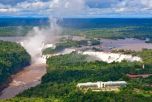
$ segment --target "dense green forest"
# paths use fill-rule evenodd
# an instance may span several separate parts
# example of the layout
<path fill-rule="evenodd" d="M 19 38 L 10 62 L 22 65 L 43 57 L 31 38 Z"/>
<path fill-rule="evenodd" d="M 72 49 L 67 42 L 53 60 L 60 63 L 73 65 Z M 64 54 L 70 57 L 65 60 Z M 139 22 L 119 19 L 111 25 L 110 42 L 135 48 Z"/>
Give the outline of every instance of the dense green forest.
<path fill-rule="evenodd" d="M 139 52 L 131 51 L 113 51 L 115 52 L 119 52 L 127 54 L 131 54 L 139 56 L 143 59 L 143 62 L 130 62 L 124 61 L 120 63 L 113 63 L 109 64 L 104 62 L 90 60 L 90 57 L 75 53 L 65 55 L 55 56 L 47 59 L 47 73 L 42 79 L 42 83 L 35 87 L 25 91 L 14 98 L 6 100 L 0 100 L 0 102 L 61 102 L 152 102 L 152 76 L 145 78 L 130 79 L 126 74 L 152 74 L 152 50 L 143 49 L 145 50 Z M 149 39 L 146 43 L 152 42 L 152 26 L 146 25 L 147 24 L 140 25 L 136 24 L 131 26 L 107 26 L 101 27 L 100 23 L 100 27 L 95 28 L 91 27 L 87 28 L 63 28 L 63 35 L 77 35 L 85 37 L 90 39 L 99 38 L 121 39 L 128 38 L 136 38 L 144 40 Z M 8 80 L 10 76 L 22 68 L 30 63 L 30 57 L 26 51 L 19 44 L 7 42 L 0 41 L 0 85 Z M 86 93 L 76 87 L 77 83 L 84 82 L 109 81 L 121 81 L 123 80 L 127 82 L 127 87 L 121 88 L 119 92 L 93 92 L 89 89 Z M 78 47 L 89 45 L 87 40 L 75 41 L 62 39 L 59 44 L 58 42 L 55 49 L 48 48 L 43 51 L 43 54 L 50 54 L 58 52 L 64 50 L 65 48 Z M 33 25 L 29 26 L 23 26 L 10 26 L 0 27 L 0 36 L 25 36 L 28 31 L 32 29 Z M 94 45 L 99 44 L 99 40 L 91 40 L 93 46 Z M 142 68 L 143 64 L 145 64 L 145 69 Z M 113 22 L 109 24 L 114 24 Z M 90 22 L 90 26 L 92 25 Z"/>
<path fill-rule="evenodd" d="M 32 26 L 8 26 L 4 27 L 0 27 L 0 36 L 25 36 L 32 28 Z"/>
<path fill-rule="evenodd" d="M 75 53 L 70 54 L 51 57 L 47 61 L 48 66 L 47 73 L 42 79 L 42 83 L 36 87 L 30 89 L 26 91 L 14 98 L 3 102 L 30 102 L 28 101 L 35 102 L 151 102 L 152 100 L 152 87 L 150 87 L 152 81 L 152 77 L 144 78 L 131 79 L 126 76 L 126 74 L 152 74 L 152 71 L 150 63 L 145 64 L 145 69 L 142 69 L 142 63 L 138 62 L 128 62 L 124 61 L 120 63 L 114 63 L 108 64 L 104 62 L 94 61 L 92 62 L 88 61 L 88 57 L 86 56 Z M 88 92 L 83 92 L 83 91 L 76 88 L 76 84 L 80 82 L 86 82 L 107 81 L 116 81 L 119 80 L 124 80 L 128 83 L 127 87 L 121 89 L 120 92 L 93 92 L 90 90 L 86 91 Z M 146 56 L 143 50 L 143 55 Z M 152 51 L 148 51 L 151 52 L 152 54 Z M 152 55 L 151 58 L 152 60 Z"/>
<path fill-rule="evenodd" d="M 95 39 L 85 40 L 76 41 L 69 39 L 59 39 L 62 40 L 58 43 L 57 43 L 55 48 L 47 48 L 43 50 L 43 54 L 52 54 L 57 53 L 61 51 L 62 51 L 67 48 L 71 48 L 74 47 L 75 49 L 75 47 L 79 48 L 83 46 L 87 46 L 90 45 L 91 46 L 100 45 L 100 40 Z"/>
<path fill-rule="evenodd" d="M 148 25 L 143 26 L 139 25 L 139 26 L 137 25 L 135 26 L 128 26 L 118 27 L 112 26 L 114 27 L 94 28 L 88 28 L 90 29 L 86 28 L 81 29 L 79 28 L 63 28 L 63 30 L 62 34 L 65 35 L 77 35 L 84 36 L 90 38 L 101 38 L 116 39 L 133 38 L 141 39 L 142 40 L 146 40 L 148 37 L 148 41 L 145 42 L 149 43 L 152 42 L 152 36 L 151 32 L 152 32 L 151 26 L 146 26 Z M 24 36 L 28 33 L 27 32 L 31 30 L 33 26 L 8 26 L 4 27 L 0 27 L 0 36 Z M 44 27 L 46 26 L 41 26 Z"/>
<path fill-rule="evenodd" d="M 16 43 L 8 42 L 0 41 L 0 86 L 3 86 L 1 85 L 6 82 L 11 75 L 20 70 L 24 67 L 30 64 L 30 59 L 31 59 L 29 54 L 25 51 L 25 49 L 18 44 Z M 3 87 L 0 87 L 1 88 Z"/>
<path fill-rule="evenodd" d="M 116 39 L 132 38 L 142 39 L 140 40 L 146 40 L 146 38 L 149 38 L 149 41 L 146 42 L 150 42 L 152 40 L 152 36 L 151 31 L 152 33 L 151 26 L 128 26 L 126 27 L 113 27 L 109 28 L 109 27 L 102 28 L 98 28 L 82 29 L 65 29 L 63 33 L 64 34 L 72 35 L 76 35 L 85 36 L 89 38 L 101 38 Z"/>

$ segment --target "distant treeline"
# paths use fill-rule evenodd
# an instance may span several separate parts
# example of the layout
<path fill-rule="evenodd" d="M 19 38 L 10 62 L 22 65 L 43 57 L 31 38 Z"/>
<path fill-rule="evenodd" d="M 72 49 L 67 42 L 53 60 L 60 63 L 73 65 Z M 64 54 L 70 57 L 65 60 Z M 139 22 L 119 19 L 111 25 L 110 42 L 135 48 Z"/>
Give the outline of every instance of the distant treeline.
<path fill-rule="evenodd" d="M 104 28 L 111 27 L 109 28 L 118 27 L 135 26 L 144 26 L 142 25 L 148 26 L 152 26 L 152 19 L 146 19 L 142 18 L 144 19 L 128 18 L 63 18 L 65 19 L 60 19 L 56 22 L 60 25 L 64 27 L 77 28 Z M 14 17 L 10 18 L 12 17 L 9 17 L 5 18 L 0 18 L 0 27 L 7 26 L 31 26 L 48 25 L 49 23 L 49 19 L 44 17 L 45 18 L 40 17 L 42 18 L 33 18 L 35 17 L 31 18 L 25 17 L 20 18 Z"/>
<path fill-rule="evenodd" d="M 152 26 L 152 19 L 146 19 L 142 18 L 144 19 L 128 18 L 72 18 L 68 19 L 63 19 L 62 21 L 58 21 L 60 22 L 58 23 L 64 27 L 77 28 L 82 28 L 80 29 L 85 28 L 113 28 L 120 27 L 135 26 Z"/>
<path fill-rule="evenodd" d="M 0 18 L 0 27 L 13 26 L 34 26 L 45 25 L 49 24 L 48 20 L 49 22 L 48 18 L 16 18 L 12 17 L 14 18 Z"/>
<path fill-rule="evenodd" d="M 63 34 L 68 35 L 78 35 L 85 36 L 91 38 L 102 38 L 115 39 L 134 38 L 145 40 L 146 40 L 147 43 L 151 43 L 152 41 L 152 33 L 151 35 L 152 29 L 152 19 L 148 18 L 138 19 L 132 18 L 128 19 L 122 18 L 67 18 L 65 19 L 59 19 L 57 22 L 59 25 L 63 27 Z M 51 21 L 47 18 L 0 18 L 0 36 L 23 36 L 27 34 L 33 27 L 33 26 L 37 26 L 44 27 L 48 26 Z"/>

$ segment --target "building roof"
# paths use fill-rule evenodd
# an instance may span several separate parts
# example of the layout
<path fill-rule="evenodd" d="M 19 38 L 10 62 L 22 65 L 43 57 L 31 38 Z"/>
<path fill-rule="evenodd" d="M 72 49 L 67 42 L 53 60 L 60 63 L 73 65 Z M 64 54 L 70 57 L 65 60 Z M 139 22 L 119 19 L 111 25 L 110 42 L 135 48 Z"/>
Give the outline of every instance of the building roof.
<path fill-rule="evenodd" d="M 128 74 L 126 75 L 130 78 L 142 78 L 140 77 L 145 78 L 151 76 L 152 76 L 152 74 Z"/>

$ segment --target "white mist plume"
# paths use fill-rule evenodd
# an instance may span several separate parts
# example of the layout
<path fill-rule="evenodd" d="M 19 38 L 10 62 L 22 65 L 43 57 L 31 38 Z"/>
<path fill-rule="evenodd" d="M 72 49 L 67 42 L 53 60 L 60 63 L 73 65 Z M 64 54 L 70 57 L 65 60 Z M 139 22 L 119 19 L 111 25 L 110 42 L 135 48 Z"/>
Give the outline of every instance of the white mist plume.
<path fill-rule="evenodd" d="M 23 39 L 23 46 L 31 56 L 34 63 L 44 63 L 46 62 L 45 59 L 42 58 L 42 50 L 45 42 L 50 42 L 56 39 L 55 38 L 55 37 L 60 34 L 62 30 L 60 29 L 62 28 L 57 25 L 57 19 L 55 18 L 61 18 L 60 16 L 66 15 L 70 14 L 74 12 L 78 12 L 82 9 L 84 8 L 84 4 L 83 0 L 52 0 L 50 4 L 50 7 L 54 12 L 53 18 L 51 15 L 50 20 L 50 26 L 46 28 L 44 28 L 34 27 L 32 31 L 30 31 L 25 39 Z M 77 6 L 81 8 L 79 8 L 75 7 Z"/>
<path fill-rule="evenodd" d="M 32 31 L 30 31 L 25 39 L 22 40 L 23 44 L 22 44 L 23 46 L 31 56 L 32 58 L 32 62 L 35 63 L 45 63 L 45 59 L 42 58 L 42 51 L 45 43 L 49 42 L 51 43 L 55 41 L 58 34 L 60 34 L 61 30 L 61 28 L 55 23 L 57 22 L 52 22 L 50 26 L 46 28 L 44 28 L 34 27 Z"/>

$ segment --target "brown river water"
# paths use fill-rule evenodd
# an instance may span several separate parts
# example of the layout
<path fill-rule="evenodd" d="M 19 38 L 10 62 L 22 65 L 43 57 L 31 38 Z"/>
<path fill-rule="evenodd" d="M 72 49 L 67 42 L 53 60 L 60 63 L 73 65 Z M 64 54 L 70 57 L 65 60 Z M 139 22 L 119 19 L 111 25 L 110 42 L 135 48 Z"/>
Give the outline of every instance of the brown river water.
<path fill-rule="evenodd" d="M 25 90 L 35 86 L 41 83 L 41 79 L 42 77 L 46 72 L 46 65 L 44 64 L 33 64 L 29 66 L 24 68 L 24 70 L 20 71 L 20 72 L 13 76 L 12 77 L 13 80 L 12 81 L 9 85 L 8 87 L 3 90 L 1 96 L 0 94 L 0 99 L 6 99 L 11 98 L 24 91 Z"/>
<path fill-rule="evenodd" d="M 46 65 L 44 64 L 33 64 L 29 66 L 24 68 L 25 69 L 21 71 L 15 75 L 12 76 L 12 81 L 8 86 L 7 88 L 6 88 L 1 92 L 0 99 L 6 99 L 14 97 L 25 90 L 35 86 L 41 83 L 41 80 L 42 76 L 46 73 Z M 152 44 L 148 44 L 144 42 L 146 41 L 135 39 L 122 39 L 118 40 L 102 39 L 102 45 L 101 45 L 105 50 L 111 48 L 111 47 L 115 49 L 129 49 L 138 51 L 144 48 L 152 49 Z M 19 42 L 25 37 L 0 37 L 0 40 L 15 42 Z"/>
<path fill-rule="evenodd" d="M 0 95 L 0 99 L 8 99 L 14 97 L 25 90 L 30 89 L 28 88 L 34 87 L 41 83 L 41 79 L 46 73 L 46 64 L 33 64 L 31 65 L 26 67 L 22 70 L 16 74 L 12 76 L 12 80 L 9 84 L 8 87 L 7 87 L 2 91 Z M 23 39 L 25 38 L 23 37 L 0 37 L 0 40 L 7 41 L 15 42 L 19 42 Z"/>
<path fill-rule="evenodd" d="M 143 40 L 136 39 L 132 38 L 128 38 L 126 39 L 122 39 L 114 40 L 108 39 L 104 39 L 100 40 L 102 41 L 101 47 L 102 45 L 102 47 L 105 51 L 108 50 L 110 49 L 108 48 L 117 49 L 122 49 L 129 50 L 140 51 L 145 48 L 148 49 L 152 49 L 152 43 L 145 43 L 145 41 Z"/>

